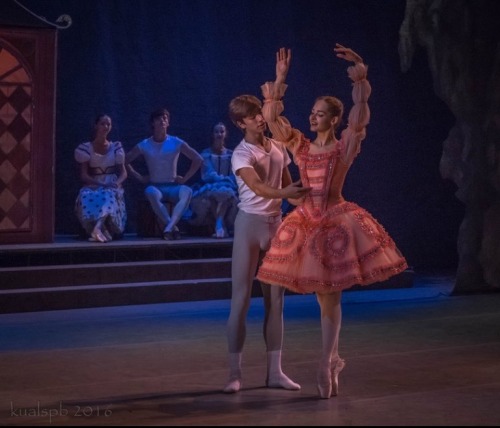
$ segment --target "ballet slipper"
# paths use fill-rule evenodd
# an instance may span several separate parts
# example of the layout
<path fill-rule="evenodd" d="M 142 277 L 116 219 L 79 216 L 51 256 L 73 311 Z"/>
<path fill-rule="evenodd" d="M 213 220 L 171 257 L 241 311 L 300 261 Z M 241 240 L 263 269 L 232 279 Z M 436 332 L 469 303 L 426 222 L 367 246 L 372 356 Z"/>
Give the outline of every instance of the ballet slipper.
<path fill-rule="evenodd" d="M 177 227 L 173 227 L 175 228 L 172 231 L 172 237 L 174 240 L 178 240 L 181 239 L 181 235 L 180 231 Z"/>
<path fill-rule="evenodd" d="M 112 235 L 111 234 L 108 230 L 107 228 L 103 227 L 102 229 L 102 233 L 106 240 L 107 241 L 112 241 L 113 239 Z"/>
<path fill-rule="evenodd" d="M 234 379 L 230 379 L 226 385 L 223 390 L 224 393 L 235 393 L 241 390 L 242 384 L 241 379 L 237 378 L 232 378 Z"/>
<path fill-rule="evenodd" d="M 223 238 L 227 237 L 227 233 L 222 219 L 221 218 L 217 218 L 216 223 L 215 229 L 216 229 L 215 237 L 221 239 L 219 238 Z"/>
<path fill-rule="evenodd" d="M 216 232 L 211 235 L 212 238 L 221 239 L 227 237 L 222 233 L 220 233 L 220 234 Z"/>
<path fill-rule="evenodd" d="M 279 374 L 281 375 L 271 378 L 269 378 L 266 382 L 266 386 L 269 388 L 282 388 L 288 390 L 300 390 L 301 386 L 297 383 L 293 381 L 289 378 L 283 373 Z"/>
<path fill-rule="evenodd" d="M 223 228 L 221 229 L 217 229 L 216 234 L 215 233 L 216 237 L 216 238 L 221 239 L 227 237 Z"/>
<path fill-rule="evenodd" d="M 172 227 L 169 231 L 166 226 L 163 231 L 163 239 L 169 241 L 176 239 L 174 236 L 174 231 Z"/>
<path fill-rule="evenodd" d="M 229 237 L 229 234 L 226 228 L 224 227 L 217 229 L 215 234 L 212 235 L 212 237 L 220 239 L 227 238 Z"/>
<path fill-rule="evenodd" d="M 103 243 L 107 242 L 106 239 L 100 230 L 96 229 L 98 230 L 93 230 L 89 239 L 89 241 L 92 239 L 91 243 L 92 242 L 99 242 Z"/>
<path fill-rule="evenodd" d="M 276 351 L 267 351 L 267 373 L 266 386 L 269 388 L 281 388 L 289 390 L 299 390 L 301 389 L 300 385 L 294 382 L 283 373 L 281 366 L 281 358 L 282 353 L 280 349 Z"/>
<path fill-rule="evenodd" d="M 229 375 L 229 379 L 226 385 L 223 389 L 223 393 L 235 393 L 239 391 L 242 387 L 242 383 L 241 379 L 242 377 L 241 373 L 242 353 L 240 352 L 236 352 L 234 353 L 229 353 L 228 355 L 229 369 L 230 367 Z"/>

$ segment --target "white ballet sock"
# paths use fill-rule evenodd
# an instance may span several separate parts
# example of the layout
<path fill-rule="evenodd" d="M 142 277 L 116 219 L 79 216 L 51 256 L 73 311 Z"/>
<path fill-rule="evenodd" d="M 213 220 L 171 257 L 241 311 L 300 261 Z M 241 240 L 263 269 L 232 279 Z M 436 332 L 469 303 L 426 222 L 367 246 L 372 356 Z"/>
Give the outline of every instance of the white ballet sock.
<path fill-rule="evenodd" d="M 268 388 L 283 388 L 289 390 L 300 390 L 301 386 L 294 382 L 283 373 L 281 367 L 281 350 L 277 351 L 271 351 L 267 352 L 267 360 L 268 374 L 266 383 Z"/>
<path fill-rule="evenodd" d="M 235 393 L 240 390 L 242 385 L 241 376 L 242 375 L 241 370 L 242 352 L 238 353 L 229 353 L 229 366 L 230 370 L 229 379 L 226 385 L 223 390 L 224 393 Z"/>

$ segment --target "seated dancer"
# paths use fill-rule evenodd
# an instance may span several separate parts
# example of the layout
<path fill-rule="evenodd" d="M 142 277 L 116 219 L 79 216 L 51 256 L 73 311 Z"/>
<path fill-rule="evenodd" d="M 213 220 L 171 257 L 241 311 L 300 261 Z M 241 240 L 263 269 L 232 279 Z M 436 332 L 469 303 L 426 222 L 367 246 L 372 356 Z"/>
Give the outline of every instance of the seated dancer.
<path fill-rule="evenodd" d="M 188 223 L 194 226 L 211 226 L 214 230 L 213 238 L 227 238 L 234 229 L 234 222 L 238 208 L 237 207 L 238 201 L 236 180 L 231 168 L 232 151 L 225 146 L 227 135 L 227 129 L 225 123 L 219 122 L 213 127 L 212 144 L 201 152 L 203 163 L 201 171 L 201 182 L 193 186 L 193 195 L 191 201 L 192 216 L 188 219 Z"/>
<path fill-rule="evenodd" d="M 192 189 L 186 183 L 196 172 L 200 167 L 203 161 L 202 157 L 184 141 L 178 137 L 167 134 L 167 130 L 170 123 L 170 114 L 166 109 L 162 108 L 151 113 L 150 119 L 153 135 L 136 144 L 126 155 L 126 162 L 129 173 L 140 182 L 146 186 L 144 193 L 163 228 L 163 239 L 168 240 L 178 240 L 181 236 L 177 225 L 189 205 L 192 194 Z M 181 153 L 191 162 L 189 168 L 183 177 L 177 174 L 177 165 Z M 132 167 L 131 162 L 142 156 L 145 160 L 149 175 L 142 175 Z M 165 205 L 165 201 L 172 203 L 174 207 L 171 215 Z"/>
<path fill-rule="evenodd" d="M 80 190 L 75 203 L 75 213 L 83 228 L 89 236 L 89 241 L 104 243 L 110 241 L 115 237 L 123 234 L 125 227 L 127 215 L 122 184 L 127 179 L 127 172 L 124 164 L 125 156 L 121 142 L 108 140 L 108 135 L 112 128 L 112 120 L 107 114 L 101 114 L 96 118 L 94 126 L 94 138 L 90 141 L 79 144 L 74 152 L 75 160 L 80 164 L 80 178 L 83 185 Z"/>

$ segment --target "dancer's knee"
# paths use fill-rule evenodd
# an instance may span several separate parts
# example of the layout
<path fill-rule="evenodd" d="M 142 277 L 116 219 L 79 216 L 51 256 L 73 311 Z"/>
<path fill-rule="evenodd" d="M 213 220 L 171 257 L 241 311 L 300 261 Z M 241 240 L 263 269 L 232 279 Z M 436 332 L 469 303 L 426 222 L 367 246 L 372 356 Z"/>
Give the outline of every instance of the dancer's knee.
<path fill-rule="evenodd" d="M 192 196 L 193 192 L 193 190 L 188 186 L 183 185 L 180 187 L 179 194 L 179 198 L 182 200 L 190 200 Z"/>
<path fill-rule="evenodd" d="M 144 195 L 147 200 L 151 202 L 159 202 L 161 199 L 161 192 L 159 192 L 157 188 L 153 186 L 148 186 L 144 191 Z"/>

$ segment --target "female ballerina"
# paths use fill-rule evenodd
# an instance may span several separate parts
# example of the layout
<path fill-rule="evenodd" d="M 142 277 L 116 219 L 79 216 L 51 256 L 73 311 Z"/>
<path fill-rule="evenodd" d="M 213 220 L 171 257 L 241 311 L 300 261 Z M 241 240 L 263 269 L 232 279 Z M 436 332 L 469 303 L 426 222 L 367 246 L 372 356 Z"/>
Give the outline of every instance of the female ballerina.
<path fill-rule="evenodd" d="M 89 236 L 89 241 L 102 243 L 110 241 L 115 237 L 123 234 L 125 227 L 127 215 L 122 184 L 127 179 L 127 172 L 124 164 L 125 156 L 121 141 L 108 141 L 108 135 L 112 128 L 112 120 L 107 114 L 101 114 L 96 119 L 94 129 L 95 136 L 92 141 L 85 142 L 78 145 L 74 152 L 75 159 L 80 165 L 80 178 L 83 184 L 75 202 L 75 212 L 82 226 Z"/>
<path fill-rule="evenodd" d="M 291 62 L 291 49 L 281 48 L 276 55 L 276 82 L 268 82 L 261 86 L 264 98 L 263 115 L 274 138 L 284 143 L 293 155 L 294 161 L 298 166 L 302 184 L 312 188 L 297 207 L 283 220 L 258 271 L 257 277 L 260 281 L 284 287 L 298 293 L 315 293 L 320 307 L 322 335 L 322 348 L 317 375 L 317 386 L 320 397 L 325 399 L 338 394 L 338 375 L 344 366 L 344 360 L 339 357 L 338 346 L 341 323 L 341 291 L 357 284 L 366 285 L 385 280 L 407 269 L 406 261 L 387 232 L 368 212 L 356 204 L 345 200 L 342 195 L 342 188 L 349 168 L 360 151 L 360 145 L 365 136 L 370 113 L 367 101 L 371 92 L 371 87 L 367 79 L 367 68 L 360 55 L 338 43 L 334 49 L 338 57 L 354 63 L 348 70 L 348 74 L 353 83 L 353 106 L 349 114 L 347 126 L 337 140 L 336 135 L 343 113 L 343 104 L 339 99 L 331 96 L 322 96 L 316 99 L 309 116 L 310 130 L 317 135 L 311 141 L 300 131 L 292 127 L 284 116 L 280 116 L 284 109 L 282 98 L 287 87 L 285 81 Z"/>
<path fill-rule="evenodd" d="M 194 186 L 191 202 L 192 217 L 189 221 L 190 225 L 199 226 L 207 225 L 214 228 L 214 238 L 227 238 L 234 229 L 234 223 L 238 208 L 238 197 L 236 180 L 231 168 L 231 160 L 233 151 L 225 146 L 228 133 L 225 123 L 219 122 L 213 128 L 211 145 L 202 151 L 203 162 L 201 170 L 201 176 L 202 182 Z"/>

